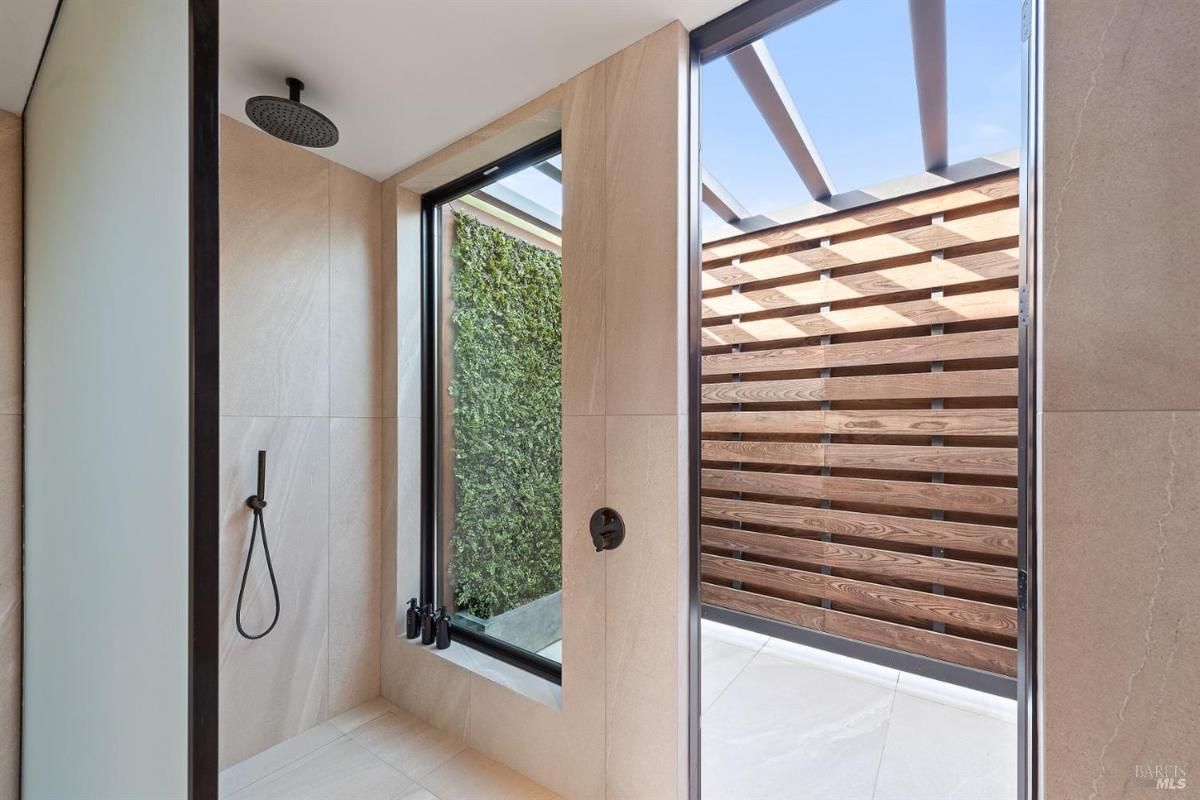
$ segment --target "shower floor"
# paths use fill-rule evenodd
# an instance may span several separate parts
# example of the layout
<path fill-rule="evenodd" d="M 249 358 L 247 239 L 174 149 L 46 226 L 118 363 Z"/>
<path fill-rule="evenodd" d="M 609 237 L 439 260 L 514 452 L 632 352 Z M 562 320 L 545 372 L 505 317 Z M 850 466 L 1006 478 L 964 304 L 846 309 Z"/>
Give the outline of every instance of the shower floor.
<path fill-rule="evenodd" d="M 705 620 L 702 624 L 702 795 L 705 800 L 1014 800 L 1017 796 L 1017 737 L 1016 702 Z"/>
<path fill-rule="evenodd" d="M 556 795 L 513 771 L 492 761 L 379 697 L 223 771 L 220 777 L 221 800 L 514 800 L 555 800 Z"/>

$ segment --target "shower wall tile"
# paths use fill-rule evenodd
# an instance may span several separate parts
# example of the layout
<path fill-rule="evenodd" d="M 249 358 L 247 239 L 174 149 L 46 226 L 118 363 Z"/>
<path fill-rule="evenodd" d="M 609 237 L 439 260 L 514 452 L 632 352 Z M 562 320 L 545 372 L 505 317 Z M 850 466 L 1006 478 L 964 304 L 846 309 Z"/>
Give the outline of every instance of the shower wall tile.
<path fill-rule="evenodd" d="M 251 416 L 328 415 L 330 407 L 330 189 L 328 161 L 299 148 L 290 146 L 228 118 L 222 116 L 221 201 L 221 414 Z"/>
<path fill-rule="evenodd" d="M 344 417 L 376 417 L 382 415 L 382 311 L 384 294 L 381 264 L 380 184 L 372 179 L 338 164 L 330 163 L 330 252 L 330 415 Z"/>
<path fill-rule="evenodd" d="M 21 577 L 22 563 L 21 526 L 21 451 L 22 417 L 15 415 L 0 415 L 0 798 L 18 798 L 19 751 L 21 710 L 21 625 L 22 601 Z"/>
<path fill-rule="evenodd" d="M 1057 412 L 1044 414 L 1043 555 L 1043 679 L 1046 799 L 1085 797 L 1102 798 L 1153 796 L 1155 784 L 1138 775 L 1134 767 L 1180 768 L 1191 776 L 1196 768 L 1200 726 L 1195 710 L 1200 699 L 1200 595 L 1196 588 L 1200 558 L 1200 412 Z"/>
<path fill-rule="evenodd" d="M 469 745 L 525 774 L 536 774 L 540 783 L 571 800 L 600 800 L 604 797 L 605 617 L 599 610 L 604 608 L 606 557 L 594 551 L 587 523 L 593 510 L 605 505 L 605 418 L 601 416 L 569 416 L 563 422 L 563 677 L 561 710 L 539 703 L 486 677 L 472 675 Z M 515 728 L 523 732 L 519 737 L 510 734 Z"/>
<path fill-rule="evenodd" d="M 227 767 L 329 718 L 329 523 L 330 453 L 328 419 L 224 418 L 221 423 L 221 482 L 223 502 L 221 538 L 220 767 Z M 243 501 L 256 490 L 256 451 L 267 449 L 266 521 L 267 535 L 280 592 L 281 610 L 278 626 L 265 638 L 251 642 L 239 636 L 234 623 L 239 585 L 251 534 L 251 516 Z M 273 599 L 260 541 L 251 566 L 244 602 L 243 625 L 251 634 L 260 631 L 271 621 Z"/>
<path fill-rule="evenodd" d="M 419 418 L 421 414 L 421 304 L 422 282 L 420 250 L 420 197 L 401 188 L 396 195 L 396 213 L 397 239 L 401 243 L 395 269 L 397 310 L 396 315 L 397 334 L 396 385 L 397 398 L 396 415 L 402 417 Z"/>
<path fill-rule="evenodd" d="M 621 548 L 606 553 L 607 681 L 607 797 L 611 800 L 686 797 L 687 789 L 685 777 L 687 732 L 685 611 L 686 607 L 686 565 L 688 525 L 686 507 L 686 415 L 606 417 L 606 504 L 622 513 L 628 534 Z"/>
<path fill-rule="evenodd" d="M 604 318 L 605 322 L 606 414 L 677 414 L 686 407 L 684 298 L 686 286 L 685 164 L 687 32 L 677 23 L 668 25 L 605 61 L 606 123 L 605 188 L 603 197 L 606 211 Z"/>
<path fill-rule="evenodd" d="M 421 294 L 422 288 L 420 245 L 420 197 L 397 186 L 397 181 L 393 178 L 384 182 L 382 190 L 383 292 L 383 416 L 420 417 Z"/>
<path fill-rule="evenodd" d="M 222 367 L 223 459 L 242 473 L 224 487 L 228 521 L 222 540 L 223 583 L 221 764 L 238 761 L 380 694 L 380 567 L 383 457 L 385 276 L 381 186 L 372 179 L 222 117 Z M 253 490 L 254 450 L 268 443 L 268 530 L 284 600 L 279 627 L 262 641 L 248 642 L 238 637 L 231 622 L 250 528 L 243 501 Z M 260 552 L 256 555 L 248 617 L 258 622 L 271 608 Z"/>
<path fill-rule="evenodd" d="M 380 638 L 378 609 L 380 605 L 381 447 L 382 420 L 332 417 L 330 424 L 329 618 L 330 673 L 329 713 L 335 715 L 380 696 Z"/>
<path fill-rule="evenodd" d="M 12 414 L 21 412 L 22 374 L 22 248 L 21 198 L 22 176 L 21 121 L 19 116 L 0 110 L 0 414 Z"/>
<path fill-rule="evenodd" d="M 1195 111 L 1200 97 L 1200 50 L 1195 43 L 1200 24 L 1200 3 L 1172 0 L 1150 4 L 1087 0 L 1055 0 L 1045 3 L 1044 201 L 1043 342 L 1044 407 L 1047 411 L 1200 409 L 1200 384 L 1194 378 L 1200 371 L 1200 314 L 1196 313 L 1200 276 L 1194 264 L 1200 248 L 1200 166 L 1195 159 L 1200 140 Z"/>
<path fill-rule="evenodd" d="M 564 415 L 603 415 L 605 410 L 605 228 L 606 205 L 596 199 L 603 196 L 605 182 L 605 85 L 606 65 L 601 63 L 569 81 L 563 94 L 563 217 L 571 222 L 563 229 L 562 266 L 563 315 L 562 320 L 562 402 Z"/>

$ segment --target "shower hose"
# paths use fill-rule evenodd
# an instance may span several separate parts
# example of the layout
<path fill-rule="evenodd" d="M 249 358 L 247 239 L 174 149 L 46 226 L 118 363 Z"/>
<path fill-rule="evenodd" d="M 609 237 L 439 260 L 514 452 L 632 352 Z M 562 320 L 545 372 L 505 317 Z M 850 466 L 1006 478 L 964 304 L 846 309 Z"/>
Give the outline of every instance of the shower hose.
<path fill-rule="evenodd" d="M 249 640 L 261 639 L 271 632 L 278 621 L 280 614 L 280 597 L 267 540 L 263 512 L 266 504 L 260 495 L 249 497 L 247 503 L 252 510 L 253 518 L 252 534 L 238 594 L 235 618 L 236 626 L 240 635 Z M 256 540 L 261 531 L 262 545 L 273 592 L 275 608 L 274 616 L 269 626 L 263 631 L 255 635 L 247 633 L 242 624 L 242 605 Z"/>

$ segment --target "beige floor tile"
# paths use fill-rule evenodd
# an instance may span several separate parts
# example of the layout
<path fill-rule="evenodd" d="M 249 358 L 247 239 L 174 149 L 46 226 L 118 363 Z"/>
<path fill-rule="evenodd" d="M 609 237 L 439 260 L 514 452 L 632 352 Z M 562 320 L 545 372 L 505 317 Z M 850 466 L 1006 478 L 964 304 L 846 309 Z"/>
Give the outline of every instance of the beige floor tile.
<path fill-rule="evenodd" d="M 329 721 L 343 734 L 347 734 L 387 713 L 398 712 L 397 708 L 389 701 L 382 697 L 378 697 L 352 708 Z"/>
<path fill-rule="evenodd" d="M 219 776 L 219 797 L 229 798 L 250 785 L 315 752 L 340 738 L 341 733 L 335 726 L 324 722 L 223 770 Z"/>
<path fill-rule="evenodd" d="M 558 800 L 556 795 L 515 772 L 469 749 L 463 752 L 424 778 L 421 783 L 442 800 Z"/>
<path fill-rule="evenodd" d="M 381 716 L 353 732 L 352 738 L 380 758 L 411 777 L 418 780 L 448 761 L 466 748 L 464 743 L 401 711 L 397 711 Z"/>
<path fill-rule="evenodd" d="M 399 800 L 416 789 L 412 780 L 370 753 L 351 739 L 343 737 L 313 754 L 254 784 L 235 796 L 235 800 Z"/>

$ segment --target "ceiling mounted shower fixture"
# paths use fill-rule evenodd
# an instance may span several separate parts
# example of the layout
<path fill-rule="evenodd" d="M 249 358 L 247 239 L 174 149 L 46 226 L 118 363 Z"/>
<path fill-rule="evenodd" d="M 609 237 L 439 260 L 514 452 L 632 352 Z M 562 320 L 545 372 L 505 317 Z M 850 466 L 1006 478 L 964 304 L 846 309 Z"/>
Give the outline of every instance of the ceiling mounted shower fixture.
<path fill-rule="evenodd" d="M 246 116 L 261 129 L 271 135 L 288 142 L 305 147 L 320 148 L 333 146 L 339 139 L 338 129 L 330 119 L 314 109 L 300 102 L 300 94 L 304 87 L 303 81 L 289 76 L 285 81 L 289 89 L 289 98 L 261 95 L 246 100 L 245 109 Z"/>

